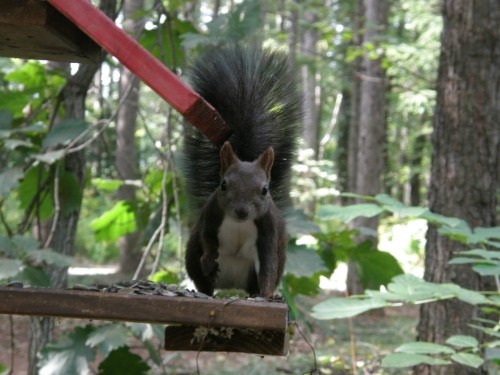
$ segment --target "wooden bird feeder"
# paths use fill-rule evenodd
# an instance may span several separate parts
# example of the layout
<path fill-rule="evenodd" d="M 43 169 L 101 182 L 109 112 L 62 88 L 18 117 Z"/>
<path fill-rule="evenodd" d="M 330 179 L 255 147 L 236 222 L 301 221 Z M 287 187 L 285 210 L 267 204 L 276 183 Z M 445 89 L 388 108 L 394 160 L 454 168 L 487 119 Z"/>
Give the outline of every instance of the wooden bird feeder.
<path fill-rule="evenodd" d="M 91 63 L 97 62 L 102 48 L 51 5 L 47 1 L 33 0 L 0 0 L 0 56 L 70 62 Z"/>
<path fill-rule="evenodd" d="M 10 314 L 170 324 L 166 329 L 165 348 L 169 350 L 228 351 L 276 355 L 285 355 L 287 351 L 288 306 L 284 303 L 249 300 L 196 299 L 184 297 L 102 293 L 89 291 L 28 288 L 0 287 L 0 314 Z M 221 144 L 230 136 L 230 130 L 215 109 L 87 0 L 0 0 L 0 56 L 85 63 L 97 63 L 103 48 L 115 57 L 169 103 L 190 122 L 199 129 L 215 144 Z"/>
<path fill-rule="evenodd" d="M 64 290 L 45 288 L 23 288 L 0 286 L 0 314 L 56 317 L 167 324 L 165 338 L 165 349 L 176 351 L 216 351 L 250 353 L 256 353 L 266 355 L 286 355 L 288 351 L 288 308 L 286 303 L 240 299 L 197 298 L 181 296 L 145 295 L 131 294 L 107 293 L 98 291 Z"/>

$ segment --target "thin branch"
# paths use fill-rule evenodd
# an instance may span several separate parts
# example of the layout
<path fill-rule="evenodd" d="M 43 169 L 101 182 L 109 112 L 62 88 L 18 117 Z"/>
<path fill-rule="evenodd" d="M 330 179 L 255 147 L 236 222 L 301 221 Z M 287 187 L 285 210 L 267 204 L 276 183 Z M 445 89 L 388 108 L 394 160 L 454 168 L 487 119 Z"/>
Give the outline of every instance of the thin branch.
<path fill-rule="evenodd" d="M 160 230 L 160 237 L 157 248 L 157 252 L 153 266 L 150 275 L 156 273 L 160 260 L 161 255 L 161 251 L 163 247 L 164 238 L 165 234 L 165 229 L 168 218 L 168 198 L 166 184 L 167 186 L 167 181 L 168 165 L 163 162 L 162 188 L 162 212 L 161 221 L 159 226 Z"/>
<path fill-rule="evenodd" d="M 334 129 L 337 123 L 338 117 L 339 112 L 343 97 L 342 93 L 337 93 L 336 99 L 334 107 L 332 112 L 332 116 L 326 132 L 322 139 L 321 138 L 320 145 L 318 155 L 318 160 L 322 160 L 324 155 L 326 145 L 331 138 Z"/>

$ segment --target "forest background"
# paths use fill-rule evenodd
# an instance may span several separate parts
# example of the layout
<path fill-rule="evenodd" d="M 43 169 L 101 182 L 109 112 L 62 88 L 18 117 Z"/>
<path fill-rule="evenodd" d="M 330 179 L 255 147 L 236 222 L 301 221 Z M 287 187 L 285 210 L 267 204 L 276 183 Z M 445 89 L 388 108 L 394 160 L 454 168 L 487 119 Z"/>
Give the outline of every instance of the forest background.
<path fill-rule="evenodd" d="M 216 42 L 233 40 L 285 46 L 301 79 L 305 112 L 301 150 L 294 168 L 293 209 L 288 219 L 291 238 L 281 291 L 291 309 L 292 316 L 312 337 L 323 319 L 347 318 L 377 308 L 422 304 L 414 337 L 420 343 L 406 343 L 387 356 L 372 354 L 356 361 L 355 350 L 338 357 L 328 345 L 328 334 L 312 344 L 322 355 L 321 364 L 307 365 L 317 372 L 343 373 L 489 373 L 499 361 L 498 289 L 500 269 L 498 220 L 500 71 L 500 6 L 493 1 L 386 0 L 345 2 L 332 0 L 298 1 L 215 1 L 101 0 L 98 6 L 183 80 L 190 63 L 200 51 Z M 191 216 L 183 187 L 181 139 L 186 123 L 172 108 L 109 55 L 102 54 L 100 64 L 89 65 L 0 58 L 0 280 L 21 280 L 26 284 L 61 288 L 82 281 L 67 276 L 68 267 L 79 265 L 119 265 L 115 280 L 151 277 L 154 281 L 187 285 L 182 256 Z M 135 373 L 177 373 L 181 365 L 159 355 L 154 344 L 162 332 L 145 326 L 115 325 L 79 327 L 53 342 L 54 319 L 31 319 L 28 373 L 50 373 L 52 367 L 66 373 L 107 372 L 130 360 Z M 348 269 L 345 293 L 356 298 L 332 298 L 326 289 L 341 269 Z M 147 355 L 138 358 L 129 342 L 131 337 L 139 338 Z M 287 363 L 287 372 L 304 372 L 304 363 Z M 0 370 L 8 373 L 12 367 L 5 359 Z"/>

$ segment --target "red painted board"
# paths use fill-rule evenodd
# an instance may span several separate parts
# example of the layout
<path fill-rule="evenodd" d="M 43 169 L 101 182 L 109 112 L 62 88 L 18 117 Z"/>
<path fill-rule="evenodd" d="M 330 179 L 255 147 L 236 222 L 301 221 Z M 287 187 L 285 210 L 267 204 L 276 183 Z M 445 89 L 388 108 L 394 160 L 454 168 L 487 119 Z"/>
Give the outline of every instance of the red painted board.
<path fill-rule="evenodd" d="M 50 4 L 56 8 L 84 32 L 105 49 L 142 80 L 178 111 L 190 122 L 197 127 L 215 144 L 221 144 L 230 136 L 230 130 L 215 109 L 195 92 L 123 30 L 119 28 L 104 14 L 87 0 L 48 0 Z"/>

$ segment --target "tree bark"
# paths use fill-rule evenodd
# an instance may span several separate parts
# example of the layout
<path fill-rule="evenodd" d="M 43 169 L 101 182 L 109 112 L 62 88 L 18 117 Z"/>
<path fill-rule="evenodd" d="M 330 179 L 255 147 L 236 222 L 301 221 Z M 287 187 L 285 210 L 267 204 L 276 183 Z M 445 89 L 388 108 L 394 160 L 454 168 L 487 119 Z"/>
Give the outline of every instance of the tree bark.
<path fill-rule="evenodd" d="M 496 191 L 499 180 L 500 154 L 500 30 L 500 2 L 493 0 L 445 0 L 443 9 L 444 27 L 441 39 L 441 53 L 438 76 L 437 101 L 434 119 L 434 131 L 432 136 L 433 152 L 429 194 L 430 208 L 434 212 L 463 219 L 472 227 L 480 226 L 489 227 L 495 226 L 497 204 Z M 448 264 L 454 253 L 464 249 L 462 245 L 439 235 L 435 226 L 430 226 L 427 235 L 425 270 L 424 279 L 433 282 L 452 282 L 469 289 L 480 290 L 491 290 L 490 279 L 480 277 L 467 266 L 457 266 Z M 422 305 L 418 331 L 418 340 L 441 343 L 453 334 L 471 334 L 481 339 L 482 333 L 467 326 L 479 313 L 477 308 L 459 301 L 449 301 Z M 416 369 L 416 374 L 473 374 L 486 373 L 485 369 L 475 369 L 458 366 L 436 367 L 421 366 Z"/>
<path fill-rule="evenodd" d="M 314 150 L 314 155 L 317 156 L 319 141 L 319 94 L 314 61 L 316 60 L 318 35 L 316 28 L 316 22 L 319 20 L 315 11 L 306 9 L 303 13 L 302 18 L 305 25 L 307 25 L 303 31 L 301 49 L 303 57 L 306 61 L 301 70 L 302 76 L 304 112 L 303 121 L 303 131 L 304 147 Z"/>
<path fill-rule="evenodd" d="M 135 137 L 138 108 L 140 81 L 134 74 L 123 66 L 120 77 L 120 96 L 123 100 L 123 104 L 120 107 L 117 114 L 117 131 L 116 167 L 119 178 L 123 180 L 135 180 L 137 176 L 136 142 Z M 141 258 L 141 249 L 139 245 L 140 231 L 137 230 L 120 238 L 119 242 L 120 258 L 119 264 L 121 273 L 126 274 L 130 274 L 134 272 Z M 144 19 L 138 15 L 144 6 L 143 0 L 126 0 L 123 5 L 124 30 L 137 39 L 144 26 Z M 117 193 L 117 199 L 135 203 L 136 195 L 135 186 L 125 184 L 121 186 Z"/>
<path fill-rule="evenodd" d="M 382 65 L 382 58 L 375 59 L 365 53 L 363 57 L 360 87 L 359 108 L 359 128 L 357 136 L 356 181 L 355 193 L 366 195 L 377 195 L 380 191 L 380 181 L 384 166 L 385 129 L 386 125 L 386 92 L 385 71 Z M 385 33 L 388 21 L 388 2 L 384 0 L 375 1 L 365 0 L 364 7 L 364 31 L 363 46 L 370 44 L 377 46 Z M 362 234 L 359 239 L 360 243 L 369 238 L 376 247 L 377 239 L 378 217 L 368 218 L 361 217 L 355 220 L 354 225 L 368 235 Z M 349 293 L 358 294 L 362 292 L 356 268 L 350 263 L 347 284 Z"/>
<path fill-rule="evenodd" d="M 66 84 L 60 94 L 66 118 L 85 119 L 85 100 L 89 86 L 101 64 L 81 65 L 75 75 L 69 77 Z M 60 214 L 57 219 L 52 239 L 48 245 L 55 251 L 70 256 L 74 254 L 74 244 L 77 226 L 80 212 L 80 208 L 68 210 L 61 207 Z M 28 375 L 38 375 L 38 352 L 50 341 L 54 324 L 54 319 L 50 317 L 38 318 L 32 317 L 30 323 L 30 332 L 28 354 Z M 64 162 L 65 172 L 71 174 L 82 191 L 84 184 L 85 162 L 84 150 L 66 155 Z M 51 288 L 65 288 L 67 281 L 67 268 L 51 267 L 46 270 L 50 276 Z M 100 9 L 111 18 L 115 19 L 116 0 L 101 0 Z M 45 242 L 47 233 L 40 233 L 40 241 Z M 105 59 L 105 53 L 101 53 L 101 61 Z"/>

